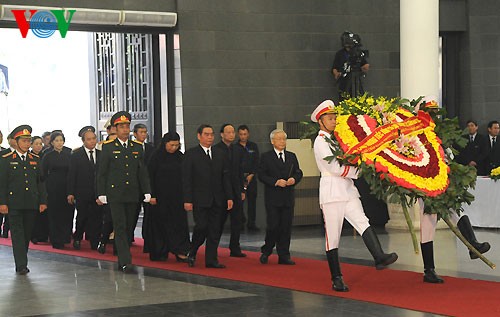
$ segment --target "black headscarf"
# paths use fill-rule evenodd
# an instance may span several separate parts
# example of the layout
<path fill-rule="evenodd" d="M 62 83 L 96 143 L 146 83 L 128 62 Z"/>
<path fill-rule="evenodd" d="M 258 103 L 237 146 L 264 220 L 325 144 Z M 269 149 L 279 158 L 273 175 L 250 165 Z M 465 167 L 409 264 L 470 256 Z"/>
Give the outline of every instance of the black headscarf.
<path fill-rule="evenodd" d="M 164 156 L 171 154 L 166 151 L 166 143 L 170 142 L 171 141 L 180 141 L 180 137 L 178 133 L 174 132 L 168 132 L 163 135 L 161 142 L 158 148 L 157 149 L 157 155 Z M 180 152 L 180 146 L 179 149 L 174 153 L 172 154 L 178 155 Z"/>

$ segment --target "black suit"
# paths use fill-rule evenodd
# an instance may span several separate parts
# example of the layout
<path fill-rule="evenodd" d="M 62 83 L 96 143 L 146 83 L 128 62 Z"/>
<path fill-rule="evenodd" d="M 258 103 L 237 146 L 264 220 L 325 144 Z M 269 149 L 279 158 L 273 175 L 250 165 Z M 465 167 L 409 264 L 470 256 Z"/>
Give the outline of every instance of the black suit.
<path fill-rule="evenodd" d="M 220 221 L 222 212 L 227 209 L 227 200 L 232 199 L 232 194 L 229 169 L 227 158 L 225 153 L 216 147 L 211 147 L 212 157 L 207 156 L 200 144 L 186 151 L 183 163 L 183 183 L 184 203 L 193 203 L 193 215 L 195 223 L 192 239 L 191 255 L 195 256 L 199 247 L 206 241 L 205 264 L 210 265 L 217 264 L 217 249 L 220 237 Z"/>
<path fill-rule="evenodd" d="M 464 148 L 459 150 L 459 154 L 457 156 L 455 160 L 460 164 L 465 165 L 469 165 L 469 163 L 473 161 L 477 164 L 476 166 L 478 175 L 485 175 L 485 170 L 484 161 L 488 153 L 489 148 L 485 142 L 486 137 L 478 133 L 474 137 L 472 142 L 470 139 L 470 135 L 465 135 L 464 138 L 467 138 L 468 142 Z"/>
<path fill-rule="evenodd" d="M 296 155 L 290 151 L 285 151 L 285 162 L 280 160 L 274 149 L 261 155 L 258 173 L 258 178 L 265 186 L 265 202 L 267 217 L 267 225 L 265 243 L 261 249 L 262 253 L 269 256 L 273 251 L 275 245 L 279 257 L 285 259 L 290 257 L 289 249 L 291 236 L 291 230 L 295 198 L 294 191 L 295 186 L 302 179 L 302 175 Z M 283 187 L 275 186 L 276 182 L 280 179 L 288 180 L 290 178 L 295 178 L 295 185 L 291 186 Z"/>
<path fill-rule="evenodd" d="M 243 217 L 241 194 L 245 192 L 244 187 L 244 183 L 242 167 L 242 161 L 244 153 L 242 147 L 232 144 L 228 146 L 221 141 L 213 147 L 217 148 L 226 153 L 230 166 L 229 170 L 230 170 L 232 194 L 233 200 L 233 208 L 229 211 L 222 212 L 221 223 L 221 234 L 228 216 L 230 216 L 231 228 L 230 244 L 229 245 L 231 252 L 237 253 L 241 253 L 240 242 L 239 244 Z"/>
<path fill-rule="evenodd" d="M 96 149 L 93 150 L 93 156 L 95 164 L 91 162 L 86 150 L 82 146 L 72 152 L 69 165 L 67 192 L 75 197 L 77 213 L 76 222 L 76 230 L 73 235 L 74 240 L 82 240 L 85 231 L 86 238 L 90 240 L 92 247 L 96 248 L 99 240 L 101 223 L 102 223 L 102 209 L 96 204 L 96 171 L 100 158 L 100 151 Z"/>
<path fill-rule="evenodd" d="M 484 170 L 483 171 L 483 175 L 489 175 L 491 172 L 491 170 L 499 166 L 500 166 L 500 136 L 497 136 L 495 145 L 492 148 L 491 144 L 491 140 L 489 135 L 488 135 L 484 138 L 483 145 L 486 148 L 487 154 L 484 160 L 483 161 Z"/>

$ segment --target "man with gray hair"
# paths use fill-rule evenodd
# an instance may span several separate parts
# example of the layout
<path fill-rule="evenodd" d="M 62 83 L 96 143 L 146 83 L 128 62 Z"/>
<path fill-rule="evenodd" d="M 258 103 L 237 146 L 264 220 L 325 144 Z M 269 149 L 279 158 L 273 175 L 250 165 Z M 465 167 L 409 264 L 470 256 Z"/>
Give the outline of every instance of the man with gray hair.
<path fill-rule="evenodd" d="M 282 129 L 274 129 L 270 135 L 270 140 L 273 146 L 272 150 L 262 154 L 258 170 L 258 178 L 265 186 L 265 202 L 267 218 L 267 224 L 265 242 L 261 249 L 260 263 L 264 264 L 268 264 L 268 258 L 272 253 L 275 246 L 279 258 L 278 263 L 285 265 L 293 265 L 296 263 L 291 260 L 289 248 L 290 247 L 291 233 L 295 199 L 294 194 L 295 185 L 299 183 L 303 175 L 295 154 L 285 150 L 286 146 L 287 134 Z"/>

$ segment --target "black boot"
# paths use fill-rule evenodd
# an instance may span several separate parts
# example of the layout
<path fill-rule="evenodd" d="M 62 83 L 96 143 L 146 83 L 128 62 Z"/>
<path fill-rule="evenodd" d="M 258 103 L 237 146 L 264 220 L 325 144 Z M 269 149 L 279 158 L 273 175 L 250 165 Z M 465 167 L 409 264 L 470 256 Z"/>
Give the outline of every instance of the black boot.
<path fill-rule="evenodd" d="M 427 283 L 444 283 L 444 281 L 435 271 L 433 252 L 433 241 L 429 241 L 431 242 L 421 243 L 422 256 L 424 264 L 424 274 L 423 281 Z"/>
<path fill-rule="evenodd" d="M 332 289 L 339 292 L 345 292 L 349 291 L 348 285 L 344 284 L 340 268 L 340 264 L 338 254 L 338 249 L 333 249 L 326 252 L 327 258 L 332 279 Z"/>
<path fill-rule="evenodd" d="M 476 240 L 475 234 L 472 227 L 468 216 L 464 215 L 460 219 L 457 224 L 457 226 L 461 233 L 471 245 L 472 245 L 482 254 L 487 252 L 490 248 L 490 243 L 486 242 L 481 243 Z M 473 252 L 469 250 L 470 259 L 476 259 L 479 257 Z"/>
<path fill-rule="evenodd" d="M 395 253 L 385 254 L 382 249 L 379 241 L 374 229 L 370 226 L 363 232 L 362 237 L 365 244 L 373 257 L 375 261 L 376 270 L 380 270 L 385 268 L 389 265 L 393 263 L 398 259 L 398 255 Z"/>

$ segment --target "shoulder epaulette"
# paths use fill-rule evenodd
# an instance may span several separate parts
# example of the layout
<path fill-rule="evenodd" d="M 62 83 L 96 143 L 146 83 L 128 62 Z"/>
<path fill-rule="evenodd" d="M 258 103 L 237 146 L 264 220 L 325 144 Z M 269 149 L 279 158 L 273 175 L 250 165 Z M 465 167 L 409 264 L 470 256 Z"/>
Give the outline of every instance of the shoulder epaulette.
<path fill-rule="evenodd" d="M 131 140 L 134 142 L 141 145 L 144 143 L 136 140 Z"/>
<path fill-rule="evenodd" d="M 10 152 L 1 156 L 3 157 L 4 158 L 5 158 L 13 154 L 15 152 Z"/>
<path fill-rule="evenodd" d="M 116 140 L 107 140 L 102 143 L 104 144 L 108 144 L 113 142 Z"/>
<path fill-rule="evenodd" d="M 33 157 L 40 158 L 39 155 L 32 153 L 29 154 L 33 156 Z"/>

